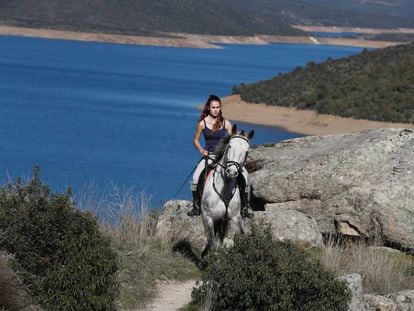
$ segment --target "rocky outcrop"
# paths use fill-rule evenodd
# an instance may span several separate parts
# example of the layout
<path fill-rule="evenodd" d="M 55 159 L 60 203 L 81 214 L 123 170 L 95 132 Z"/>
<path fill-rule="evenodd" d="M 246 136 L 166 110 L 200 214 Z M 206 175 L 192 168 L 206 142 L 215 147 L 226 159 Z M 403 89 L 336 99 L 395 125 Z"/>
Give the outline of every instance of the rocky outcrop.
<path fill-rule="evenodd" d="M 376 239 L 381 238 L 390 244 L 410 248 L 414 248 L 414 131 L 405 129 L 381 129 L 355 133 L 327 136 L 313 136 L 289 140 L 274 144 L 261 145 L 251 148 L 249 159 L 251 175 L 254 208 L 268 211 L 270 204 L 277 204 L 278 209 L 295 210 L 303 213 L 316 221 L 321 232 L 325 234 L 341 234 Z"/>
<path fill-rule="evenodd" d="M 352 295 L 351 300 L 349 303 L 348 308 L 349 311 L 362 311 L 363 309 L 363 298 L 362 279 L 361 275 L 357 273 L 352 274 L 348 275 L 338 278 L 341 280 L 345 281 Z"/>
<path fill-rule="evenodd" d="M 201 217 L 189 217 L 186 213 L 192 208 L 192 202 L 181 200 L 172 200 L 165 203 L 164 206 L 163 211 L 158 220 L 156 228 L 156 237 L 162 240 L 175 243 L 185 241 L 191 244 L 191 246 L 195 247 L 202 251 L 205 246 L 207 241 L 204 233 L 204 229 Z"/>
<path fill-rule="evenodd" d="M 395 311 L 397 310 L 397 306 L 395 302 L 391 299 L 380 295 L 369 294 L 365 294 L 364 297 L 364 310 L 369 311 Z"/>
<path fill-rule="evenodd" d="M 364 294 L 364 310 L 371 311 L 410 311 L 414 310 L 414 290 L 406 290 L 395 293 L 384 295 L 380 295 Z"/>
<path fill-rule="evenodd" d="M 280 241 L 289 241 L 299 246 L 306 247 L 315 247 L 323 245 L 322 235 L 316 222 L 305 214 L 294 210 L 288 210 L 280 209 L 276 206 L 272 206 L 268 211 L 262 212 L 255 212 L 255 216 L 254 220 L 261 225 L 270 224 L 273 238 Z M 203 226 L 202 217 L 188 217 L 186 213 L 192 208 L 192 202 L 181 200 L 173 200 L 165 203 L 163 211 L 158 220 L 156 228 L 156 237 L 166 241 L 175 243 L 184 241 L 190 243 L 191 246 L 201 250 L 206 246 L 206 239 Z M 250 227 L 250 221 L 246 221 L 246 230 L 248 231 Z"/>
<path fill-rule="evenodd" d="M 414 290 L 404 290 L 406 291 L 401 291 L 397 293 L 386 295 L 395 302 L 397 306 L 397 310 L 402 311 L 410 311 L 414 310 Z"/>
<path fill-rule="evenodd" d="M 270 224 L 273 238 L 280 241 L 289 241 L 299 246 L 306 247 L 317 247 L 323 245 L 323 237 L 315 220 L 303 213 L 295 210 L 287 210 L 279 207 L 278 204 L 268 204 L 265 211 L 255 213 L 255 218 L 258 223 Z"/>

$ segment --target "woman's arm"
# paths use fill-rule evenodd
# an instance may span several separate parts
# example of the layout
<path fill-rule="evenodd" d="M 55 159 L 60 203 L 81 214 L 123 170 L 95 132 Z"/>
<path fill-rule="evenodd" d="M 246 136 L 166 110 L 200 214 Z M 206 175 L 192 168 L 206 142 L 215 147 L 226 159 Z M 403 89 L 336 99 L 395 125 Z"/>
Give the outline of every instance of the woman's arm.
<path fill-rule="evenodd" d="M 199 141 L 200 136 L 202 131 L 204 127 L 204 125 L 202 121 L 200 121 L 198 125 L 194 136 L 193 143 L 195 147 L 202 155 L 203 156 L 207 156 L 208 154 L 208 153 L 201 145 Z"/>
<path fill-rule="evenodd" d="M 225 120 L 225 127 L 227 131 L 228 135 L 232 135 L 232 125 L 230 121 L 226 119 Z"/>

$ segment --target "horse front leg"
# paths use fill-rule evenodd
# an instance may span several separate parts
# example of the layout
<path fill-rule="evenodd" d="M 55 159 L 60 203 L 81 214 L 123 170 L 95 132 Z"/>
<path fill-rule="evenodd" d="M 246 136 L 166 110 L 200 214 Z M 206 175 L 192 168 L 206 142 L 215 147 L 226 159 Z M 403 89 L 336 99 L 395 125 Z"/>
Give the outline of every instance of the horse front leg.
<path fill-rule="evenodd" d="M 244 233 L 244 227 L 242 224 L 243 220 L 241 217 L 237 216 L 232 216 L 234 217 L 229 218 L 227 226 L 227 231 L 223 240 L 223 245 L 226 247 L 230 247 L 234 245 L 234 238 L 235 234 L 240 233 Z"/>
<path fill-rule="evenodd" d="M 245 227 L 245 223 L 244 219 L 241 215 L 240 203 L 238 202 L 234 202 L 232 203 L 234 204 L 230 205 L 229 212 L 226 236 L 224 240 L 224 245 L 228 247 L 233 245 L 234 236 L 238 233 L 242 233 L 243 234 L 246 232 Z"/>
<path fill-rule="evenodd" d="M 208 253 L 211 249 L 214 249 L 215 234 L 214 233 L 214 222 L 212 218 L 212 217 L 203 214 L 203 222 L 205 230 L 207 241 L 207 243 L 202 253 L 202 257 L 204 258 Z"/>

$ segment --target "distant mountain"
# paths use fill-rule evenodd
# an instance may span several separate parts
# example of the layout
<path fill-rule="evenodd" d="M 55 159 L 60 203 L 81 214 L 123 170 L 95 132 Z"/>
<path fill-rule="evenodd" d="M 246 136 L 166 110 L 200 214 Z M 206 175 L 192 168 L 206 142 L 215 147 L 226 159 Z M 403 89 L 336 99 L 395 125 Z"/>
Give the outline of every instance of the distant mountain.
<path fill-rule="evenodd" d="M 346 0 L 348 1 L 340 0 L 301 0 L 304 2 L 312 5 L 343 10 L 352 10 L 358 12 L 363 12 L 373 14 L 380 14 L 390 16 L 394 16 L 403 19 L 413 19 L 414 9 L 414 1 L 410 0 Z"/>
<path fill-rule="evenodd" d="M 310 62 L 303 68 L 299 67 L 287 74 L 282 74 L 269 80 L 246 85 L 242 84 L 233 88 L 233 93 L 240 94 L 242 99 L 249 102 L 265 103 L 271 105 L 295 107 L 301 109 L 311 109 L 323 113 L 349 117 L 383 121 L 414 123 L 414 43 L 370 51 L 364 50 L 364 52 L 354 56 L 336 60 L 328 60 L 320 64 Z"/>
<path fill-rule="evenodd" d="M 234 35 L 274 34 L 301 35 L 305 33 L 291 27 L 284 21 L 264 19 L 253 11 L 249 12 L 244 12 L 238 9 L 227 6 L 218 1 L 212 0 L 122 0 L 118 1 L 110 0 L 72 0 L 68 1 L 62 0 L 0 0 L 0 24 L 41 28 L 49 28 L 82 31 L 144 35 L 153 35 L 162 32 L 182 32 L 202 34 Z"/>
<path fill-rule="evenodd" d="M 414 27 L 414 5 L 408 0 L 264 0 L 98 0 L 13 0 L 0 0 L 0 24 L 28 27 L 124 34 L 147 35 L 160 35 L 164 32 L 180 32 L 204 34 L 233 35 L 273 34 L 282 35 L 304 35 L 305 33 L 291 27 L 290 24 L 350 26 L 383 28 L 404 27 Z M 388 6 L 382 3 L 390 3 Z"/>
<path fill-rule="evenodd" d="M 361 27 L 384 28 L 407 27 L 414 27 L 414 1 L 410 0 L 364 0 L 270 0 L 221 0 L 225 4 L 247 12 L 254 12 L 259 15 L 272 20 L 276 19 L 280 21 L 284 21 L 290 24 L 315 25 Z M 387 7 L 380 9 L 368 2 L 392 2 L 397 4 L 387 11 Z M 368 4 L 362 5 L 357 2 L 365 2 Z"/>

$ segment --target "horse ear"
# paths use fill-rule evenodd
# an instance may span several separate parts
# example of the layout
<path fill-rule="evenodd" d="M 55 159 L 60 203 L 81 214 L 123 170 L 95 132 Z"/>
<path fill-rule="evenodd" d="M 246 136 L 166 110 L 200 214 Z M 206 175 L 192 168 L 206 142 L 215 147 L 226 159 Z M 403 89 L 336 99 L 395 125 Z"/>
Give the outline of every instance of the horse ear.
<path fill-rule="evenodd" d="M 232 135 L 238 134 L 237 133 L 237 124 L 234 124 L 232 128 Z"/>
<path fill-rule="evenodd" d="M 254 130 L 250 130 L 252 131 L 249 131 L 248 135 L 247 133 L 247 137 L 250 141 L 253 137 L 254 135 Z"/>

